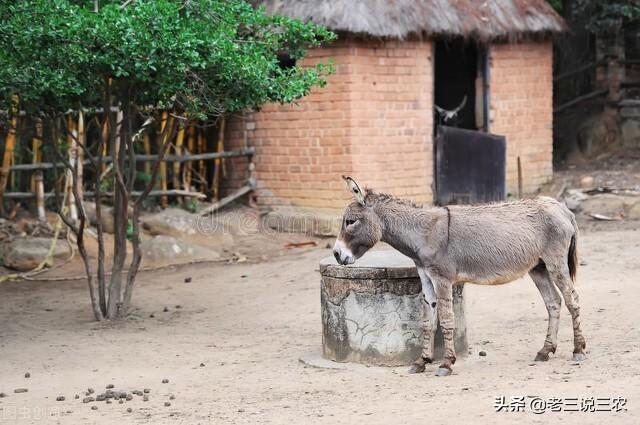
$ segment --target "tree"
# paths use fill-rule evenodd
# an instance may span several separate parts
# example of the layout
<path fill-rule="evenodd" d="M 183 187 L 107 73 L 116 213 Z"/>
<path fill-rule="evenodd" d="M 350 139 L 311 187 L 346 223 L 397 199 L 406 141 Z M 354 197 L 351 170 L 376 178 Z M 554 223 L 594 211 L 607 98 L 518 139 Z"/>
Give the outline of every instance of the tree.
<path fill-rule="evenodd" d="M 78 220 L 74 221 L 61 207 L 59 214 L 76 237 L 79 251 L 84 261 L 94 316 L 98 320 L 122 317 L 127 314 L 141 257 L 138 219 L 142 203 L 154 185 L 162 157 L 178 126 L 195 119 L 213 121 L 226 114 L 272 102 L 290 103 L 306 95 L 315 86 L 323 86 L 331 67 L 325 63 L 310 67 L 280 68 L 277 54 L 287 52 L 294 58 L 303 58 L 307 49 L 334 40 L 334 34 L 321 27 L 280 16 L 266 16 L 265 11 L 240 0 L 149 0 L 119 1 L 23 0 L 0 3 L 0 99 L 7 106 L 17 95 L 22 110 L 44 120 L 46 142 L 70 171 L 71 195 L 78 211 Z M 101 173 L 104 145 L 113 159 L 114 249 L 111 276 L 107 283 L 104 263 L 104 242 L 101 226 L 97 225 L 99 245 L 96 273 L 84 245 L 85 216 L 78 185 L 78 167 L 72 147 L 59 142 L 65 136 L 70 136 L 76 149 L 87 157 L 95 170 L 96 213 L 100 223 Z M 161 113 L 170 111 L 170 117 L 162 127 L 159 160 L 153 164 L 151 180 L 134 202 L 132 195 L 136 182 L 136 147 L 142 134 L 159 125 Z M 101 135 L 97 144 L 89 146 L 78 135 L 65 133 L 64 116 L 70 110 L 96 112 L 85 129 Z M 123 276 L 126 260 L 128 210 L 132 205 L 131 238 L 133 253 L 125 281 Z"/>
<path fill-rule="evenodd" d="M 599 34 L 614 33 L 618 31 L 625 25 L 632 22 L 637 22 L 640 18 L 640 2 L 637 0 L 610 0 L 606 1 L 596 0 L 565 0 L 566 5 L 562 8 L 562 3 L 558 0 L 547 0 L 558 10 L 565 9 L 565 13 L 571 13 L 588 17 L 587 24 L 587 29 L 593 33 Z"/>

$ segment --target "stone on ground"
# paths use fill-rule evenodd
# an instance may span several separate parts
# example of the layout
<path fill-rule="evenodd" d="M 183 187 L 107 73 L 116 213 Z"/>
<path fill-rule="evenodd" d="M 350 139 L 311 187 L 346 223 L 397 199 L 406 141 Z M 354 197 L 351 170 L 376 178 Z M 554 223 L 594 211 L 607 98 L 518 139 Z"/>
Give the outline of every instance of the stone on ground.
<path fill-rule="evenodd" d="M 202 217 L 184 210 L 175 208 L 168 208 L 159 213 L 145 216 L 141 218 L 143 229 L 152 235 L 161 235 L 172 236 L 183 240 L 194 239 L 206 239 L 208 243 L 215 245 L 224 244 L 231 244 L 233 241 L 233 235 L 229 228 L 220 223 L 214 216 Z"/>
<path fill-rule="evenodd" d="M 580 187 L 584 189 L 592 188 L 595 184 L 595 180 L 593 176 L 585 176 L 580 179 Z"/>
<path fill-rule="evenodd" d="M 599 194 L 588 197 L 588 198 L 581 202 L 581 210 L 586 214 L 597 214 L 614 217 L 627 216 L 627 211 L 638 201 L 637 197 L 614 195 L 616 194 Z"/>
<path fill-rule="evenodd" d="M 621 129 L 622 133 L 623 145 L 630 148 L 636 148 L 640 147 L 640 119 L 635 119 L 631 120 L 627 120 L 622 124 Z"/>
<path fill-rule="evenodd" d="M 220 258 L 220 254 L 213 250 L 203 246 L 192 244 L 171 236 L 162 235 L 158 235 L 143 242 L 141 246 L 142 254 L 142 260 L 144 265 L 161 265 L 182 263 L 199 260 L 215 260 Z"/>
<path fill-rule="evenodd" d="M 640 220 L 640 199 L 639 201 L 632 205 L 627 214 L 627 218 L 631 220 Z"/>
<path fill-rule="evenodd" d="M 107 233 L 114 234 L 114 225 L 113 208 L 108 206 L 102 205 L 101 208 L 101 222 L 103 231 Z M 92 225 L 97 225 L 98 221 L 96 211 L 96 204 L 93 202 L 89 202 L 85 201 L 83 204 L 87 218 Z"/>
<path fill-rule="evenodd" d="M 582 202 L 588 199 L 588 195 L 584 194 L 582 191 L 574 189 L 569 189 L 563 197 L 563 199 L 566 205 L 571 211 L 575 211 L 579 210 Z"/>
<path fill-rule="evenodd" d="M 37 237 L 35 238 L 18 238 L 5 244 L 2 249 L 1 257 L 5 267 L 20 271 L 30 271 L 37 267 L 46 257 L 53 240 L 52 238 L 45 238 Z M 56 260 L 61 261 L 68 257 L 71 253 L 71 249 L 68 243 L 63 240 L 57 240 L 54 252 L 48 266 L 51 266 Z"/>

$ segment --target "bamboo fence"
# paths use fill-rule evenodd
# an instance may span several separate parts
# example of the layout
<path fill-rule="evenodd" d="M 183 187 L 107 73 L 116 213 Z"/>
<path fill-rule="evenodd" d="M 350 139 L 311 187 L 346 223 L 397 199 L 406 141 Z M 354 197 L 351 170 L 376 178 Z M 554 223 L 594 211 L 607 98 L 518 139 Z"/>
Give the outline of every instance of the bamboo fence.
<path fill-rule="evenodd" d="M 146 132 L 138 139 L 135 160 L 139 167 L 138 174 L 143 173 L 149 178 L 151 171 L 151 165 L 160 155 L 159 149 L 164 145 L 168 149 L 160 166 L 156 187 L 148 196 L 159 197 L 159 204 L 164 208 L 169 207 L 169 197 L 177 204 L 182 204 L 187 199 L 209 199 L 220 206 L 253 190 L 254 185 L 249 183 L 225 198 L 221 197 L 221 182 L 226 173 L 225 159 L 247 156 L 250 165 L 255 151 L 252 147 L 228 152 L 224 150 L 225 119 L 220 120 L 215 132 L 207 131 L 207 127 L 198 123 L 176 122 L 176 116 L 165 110 L 155 132 Z M 39 220 L 45 220 L 45 202 L 55 195 L 54 185 L 61 185 L 71 220 L 77 217 L 76 205 L 73 198 L 70 170 L 61 162 L 46 160 L 47 151 L 44 123 L 38 119 L 30 120 L 19 112 L 17 97 L 11 110 L 5 137 L 0 170 L 0 214 L 6 216 L 4 209 L 5 202 L 33 202 L 33 206 Z M 109 188 L 110 165 L 112 157 L 108 143 L 103 143 L 102 159 L 100 169 L 94 170 L 91 158 L 85 159 L 87 151 L 98 157 L 95 147 L 100 145 L 99 140 L 108 140 L 112 130 L 105 114 L 86 111 L 73 111 L 66 115 L 64 138 L 56 141 L 59 147 L 65 142 L 67 160 L 76 172 L 80 200 L 95 197 L 95 173 L 99 173 L 101 181 L 105 183 L 105 188 L 101 186 L 102 196 L 108 200 L 112 195 Z M 115 149 L 118 149 L 122 115 L 120 110 L 112 110 L 115 141 Z M 27 153 L 20 157 L 27 159 L 22 163 L 12 163 L 16 151 L 24 138 L 22 150 Z M 166 125 L 178 125 L 178 131 L 174 132 L 173 140 L 168 140 L 170 132 L 162 132 Z M 27 173 L 27 178 L 17 180 L 12 177 L 17 173 Z M 93 119 L 97 119 L 98 126 L 91 129 L 88 123 Z M 63 170 L 62 178 L 54 179 L 53 175 L 58 175 L 57 169 Z M 210 143 L 208 134 L 216 134 L 216 139 Z M 208 152 L 209 146 L 215 147 L 212 152 Z M 132 196 L 142 193 L 134 190 Z"/>

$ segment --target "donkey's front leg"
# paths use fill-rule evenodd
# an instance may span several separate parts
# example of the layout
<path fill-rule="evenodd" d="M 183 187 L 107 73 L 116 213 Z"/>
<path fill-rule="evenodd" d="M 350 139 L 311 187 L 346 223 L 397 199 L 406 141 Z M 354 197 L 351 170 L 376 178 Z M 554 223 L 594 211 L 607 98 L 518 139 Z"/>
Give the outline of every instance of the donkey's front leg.
<path fill-rule="evenodd" d="M 422 295 L 424 296 L 423 305 L 423 313 L 422 317 L 423 323 L 422 327 L 423 335 L 423 346 L 421 356 L 412 366 L 409 370 L 409 373 L 421 373 L 425 371 L 425 364 L 432 363 L 434 346 L 435 333 L 437 328 L 436 305 L 436 296 L 433 284 L 423 268 L 419 267 L 417 269 L 419 274 L 422 286 Z"/>
<path fill-rule="evenodd" d="M 453 340 L 455 323 L 454 318 L 452 299 L 452 283 L 448 279 L 440 277 L 433 277 L 433 282 L 437 300 L 437 313 L 440 326 L 442 331 L 444 342 L 444 357 L 443 362 L 436 371 L 436 376 L 446 376 L 452 374 L 452 367 L 456 360 L 455 349 Z"/>

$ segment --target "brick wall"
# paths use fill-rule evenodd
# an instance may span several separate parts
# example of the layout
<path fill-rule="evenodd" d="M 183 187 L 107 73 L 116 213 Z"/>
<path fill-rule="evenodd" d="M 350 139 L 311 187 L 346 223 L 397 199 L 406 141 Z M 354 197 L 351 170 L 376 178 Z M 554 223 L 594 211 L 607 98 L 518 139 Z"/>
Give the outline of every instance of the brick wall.
<path fill-rule="evenodd" d="M 357 45 L 352 59 L 353 74 L 357 77 L 351 86 L 351 137 L 354 173 L 364 183 L 376 189 L 421 202 L 432 200 L 432 139 L 433 69 L 431 60 L 432 46 L 431 41 L 394 41 L 378 42 L 370 41 Z"/>
<path fill-rule="evenodd" d="M 517 156 L 521 157 L 524 193 L 533 192 L 552 178 L 552 124 L 553 120 L 552 101 L 552 43 L 497 44 L 490 46 L 490 131 L 496 134 L 505 135 L 507 139 L 507 191 L 517 195 Z"/>
<path fill-rule="evenodd" d="M 227 136 L 227 148 L 243 147 L 245 143 L 256 148 L 256 174 L 259 183 L 258 202 L 264 205 L 291 205 L 309 207 L 342 208 L 349 196 L 341 179 L 342 174 L 354 175 L 362 184 L 419 201 L 431 200 L 432 71 L 430 42 L 366 41 L 340 41 L 331 47 L 312 51 L 302 64 L 312 64 L 332 58 L 336 71 L 329 79 L 328 86 L 315 90 L 296 105 L 266 105 L 259 112 L 236 117 L 230 121 Z M 227 188 L 237 186 L 247 177 L 242 173 L 246 166 L 243 160 L 233 160 L 230 165 L 231 173 L 225 184 Z"/>
<path fill-rule="evenodd" d="M 376 41 L 346 40 L 311 52 L 302 65 L 333 59 L 336 70 L 326 87 L 317 89 L 294 105 L 267 104 L 258 112 L 235 117 L 228 124 L 227 147 L 233 149 L 247 145 L 256 147 L 256 176 L 258 180 L 258 202 L 263 205 L 292 205 L 306 207 L 342 208 L 349 196 L 339 175 L 350 174 L 364 185 L 421 202 L 432 200 L 432 88 L 433 84 L 432 45 L 431 41 Z M 552 43 L 493 44 L 490 49 L 490 132 L 507 136 L 507 191 L 517 194 L 517 156 L 521 157 L 525 193 L 532 192 L 552 178 Z M 228 165 L 227 189 L 239 186 L 246 180 L 246 159 L 234 159 Z"/>

